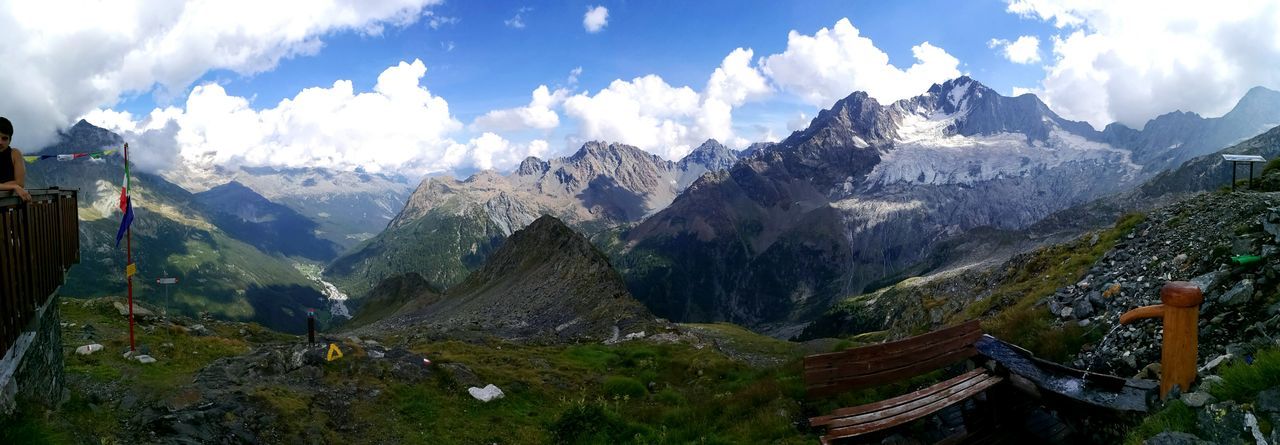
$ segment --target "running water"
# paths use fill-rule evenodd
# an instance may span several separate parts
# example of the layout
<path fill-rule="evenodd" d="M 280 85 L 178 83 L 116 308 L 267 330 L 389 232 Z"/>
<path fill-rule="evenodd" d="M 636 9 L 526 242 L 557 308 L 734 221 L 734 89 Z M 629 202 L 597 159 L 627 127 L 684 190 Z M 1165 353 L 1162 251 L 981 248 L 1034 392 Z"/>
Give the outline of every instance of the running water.
<path fill-rule="evenodd" d="M 344 317 L 348 319 L 352 318 L 349 310 L 345 303 L 348 298 L 346 294 L 337 289 L 335 285 L 322 279 L 321 269 L 317 266 L 299 263 L 294 263 L 294 267 L 302 273 L 309 279 L 321 286 L 322 293 L 324 294 L 329 305 L 330 315 Z"/>
<path fill-rule="evenodd" d="M 1089 360 L 1084 371 L 1084 376 L 1086 383 L 1088 380 L 1088 376 L 1091 372 L 1092 369 L 1098 361 L 1103 355 L 1102 353 L 1111 338 L 1123 325 L 1117 322 L 1113 326 L 1104 336 L 1099 343 L 1098 347 L 1094 349 L 1095 353 L 1093 359 Z"/>

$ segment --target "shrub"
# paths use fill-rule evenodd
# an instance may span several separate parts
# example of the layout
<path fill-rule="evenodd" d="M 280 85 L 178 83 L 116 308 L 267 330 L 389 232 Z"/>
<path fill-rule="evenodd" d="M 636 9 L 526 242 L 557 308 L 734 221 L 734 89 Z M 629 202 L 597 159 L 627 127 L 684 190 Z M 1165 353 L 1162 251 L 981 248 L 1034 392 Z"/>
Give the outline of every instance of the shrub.
<path fill-rule="evenodd" d="M 632 441 L 636 435 L 644 433 L 639 428 L 629 424 L 617 415 L 594 403 L 580 403 L 568 408 L 553 422 L 548 427 L 553 439 L 553 443 L 564 444 L 626 443 Z"/>
<path fill-rule="evenodd" d="M 1210 391 L 1214 396 L 1222 400 L 1251 401 L 1256 397 L 1257 393 L 1280 385 L 1280 349 L 1259 350 L 1251 364 L 1241 360 L 1236 361 L 1228 365 L 1221 370 L 1220 375 L 1223 379 L 1223 384 L 1213 387 Z"/>
<path fill-rule="evenodd" d="M 610 376 L 605 379 L 604 384 L 604 391 L 607 396 L 612 397 L 621 397 L 625 396 L 633 399 L 643 397 L 647 392 L 645 385 L 636 379 L 622 376 Z"/>

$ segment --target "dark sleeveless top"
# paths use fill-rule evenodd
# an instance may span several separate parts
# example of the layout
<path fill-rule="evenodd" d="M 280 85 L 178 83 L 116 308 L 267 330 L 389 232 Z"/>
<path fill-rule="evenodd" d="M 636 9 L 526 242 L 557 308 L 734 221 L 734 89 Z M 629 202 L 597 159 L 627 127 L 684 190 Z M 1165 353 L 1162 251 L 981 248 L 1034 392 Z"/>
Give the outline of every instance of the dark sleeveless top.
<path fill-rule="evenodd" d="M 15 166 L 13 160 L 13 153 L 12 148 L 9 148 L 0 153 L 0 183 L 16 180 Z"/>

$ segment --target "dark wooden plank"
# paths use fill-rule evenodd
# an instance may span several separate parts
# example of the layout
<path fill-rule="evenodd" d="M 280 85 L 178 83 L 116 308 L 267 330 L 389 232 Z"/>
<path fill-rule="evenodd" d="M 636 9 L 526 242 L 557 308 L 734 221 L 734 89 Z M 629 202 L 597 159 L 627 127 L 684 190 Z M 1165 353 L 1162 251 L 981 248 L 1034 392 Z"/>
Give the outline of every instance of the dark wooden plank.
<path fill-rule="evenodd" d="M 905 379 L 917 375 L 957 362 L 961 361 L 978 354 L 976 348 L 970 346 L 963 349 L 957 350 L 922 361 L 901 367 L 850 377 L 845 377 L 834 379 L 822 384 L 807 385 L 807 393 L 812 397 L 820 397 L 847 390 L 879 385 Z"/>
<path fill-rule="evenodd" d="M 842 351 L 806 356 L 804 361 L 806 365 L 812 364 L 817 365 L 829 362 L 880 356 L 898 351 L 919 350 L 927 349 L 939 341 L 964 335 L 974 332 L 982 332 L 978 320 L 972 320 L 959 325 L 896 341 L 853 348 Z"/>
<path fill-rule="evenodd" d="M 14 291 L 15 281 L 13 277 L 15 264 L 12 254 L 12 234 L 10 228 L 10 217 L 11 213 L 8 209 L 0 208 L 0 356 L 6 353 L 16 339 L 16 333 L 12 328 L 13 320 L 16 316 L 14 300 L 16 296 Z"/>
<path fill-rule="evenodd" d="M 901 425 L 911 421 L 919 419 L 952 405 L 974 396 L 1001 381 L 998 376 L 984 381 L 944 398 L 933 400 L 930 404 L 917 407 L 911 410 L 893 416 L 842 428 L 833 428 L 823 437 L 829 440 L 852 437 Z"/>
<path fill-rule="evenodd" d="M 827 365 L 806 367 L 804 371 L 805 382 L 821 382 L 832 378 L 853 376 L 877 372 L 881 370 L 899 368 L 915 362 L 926 360 L 964 348 L 974 344 L 981 336 L 980 331 L 970 334 L 941 341 L 928 350 L 902 353 L 889 353 L 879 357 L 874 357 L 845 361 L 834 361 Z"/>
<path fill-rule="evenodd" d="M 882 406 L 878 409 L 851 415 L 842 416 L 825 423 L 831 429 L 849 427 L 870 423 L 884 419 L 911 413 L 923 407 L 932 405 L 941 401 L 950 400 L 954 403 L 964 399 L 952 400 L 957 394 L 964 394 L 971 388 L 978 386 L 990 386 L 989 381 L 999 381 L 1000 378 L 990 374 L 980 374 L 979 376 L 949 385 L 936 385 L 939 390 L 926 396 L 896 404 Z"/>
<path fill-rule="evenodd" d="M 838 418 L 880 410 L 886 407 L 898 405 L 935 394 L 948 387 L 954 386 L 975 378 L 981 378 L 988 370 L 979 368 L 953 378 L 914 392 L 878 402 L 862 405 L 837 409 L 826 415 L 810 418 L 810 426 L 822 426 Z"/>

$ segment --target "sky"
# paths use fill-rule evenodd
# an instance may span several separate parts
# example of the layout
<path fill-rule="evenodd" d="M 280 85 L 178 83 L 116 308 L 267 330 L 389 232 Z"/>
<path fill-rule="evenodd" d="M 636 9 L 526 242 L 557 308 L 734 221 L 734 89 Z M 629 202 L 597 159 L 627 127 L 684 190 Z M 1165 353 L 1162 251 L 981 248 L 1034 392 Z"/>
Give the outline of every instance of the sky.
<path fill-rule="evenodd" d="M 0 3 L 0 25 L 10 41 L 0 48 L 0 114 L 15 120 L 14 146 L 41 147 L 81 118 L 124 135 L 140 168 L 163 173 L 180 165 L 316 167 L 423 175 L 463 175 L 482 169 L 509 170 L 527 156 L 551 157 L 571 154 L 586 140 L 628 143 L 668 159 L 678 159 L 710 137 L 737 149 L 758 141 L 777 141 L 804 127 L 819 110 L 858 90 L 884 103 L 921 94 L 933 84 L 966 74 L 1005 95 L 1035 93 L 1059 114 L 1100 128 L 1114 121 L 1140 129 L 1147 120 L 1176 109 L 1221 116 L 1252 86 L 1280 87 L 1280 2 L 1239 0 L 1217 2 L 1060 0 L 880 1 L 635 1 L 283 0 L 275 1 L 217 0 L 7 1 Z"/>

